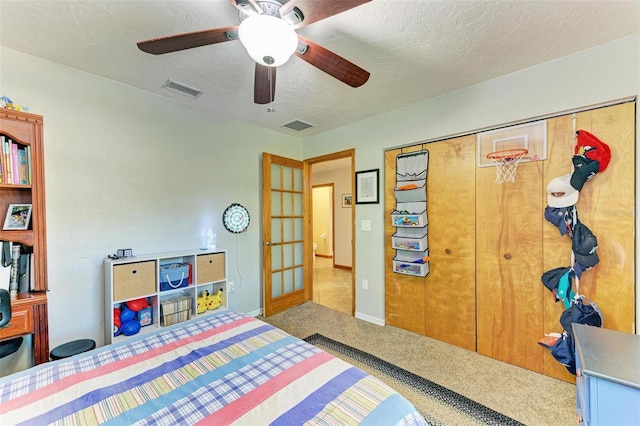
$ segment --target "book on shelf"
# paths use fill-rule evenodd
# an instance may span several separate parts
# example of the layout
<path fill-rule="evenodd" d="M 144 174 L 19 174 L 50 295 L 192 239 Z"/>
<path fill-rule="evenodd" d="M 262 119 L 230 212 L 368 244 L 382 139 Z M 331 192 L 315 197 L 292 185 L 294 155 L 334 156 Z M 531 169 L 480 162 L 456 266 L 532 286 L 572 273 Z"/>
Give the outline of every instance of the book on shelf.
<path fill-rule="evenodd" d="M 12 177 L 13 175 L 12 183 L 15 183 L 14 184 L 19 182 L 19 168 L 18 151 L 18 147 L 16 143 L 11 142 L 11 146 L 12 166 Z"/>
<path fill-rule="evenodd" d="M 22 145 L 15 142 L 5 135 L 0 135 L 0 142 L 2 150 L 0 160 L 0 183 L 30 185 L 32 180 L 31 163 L 31 147 L 28 145 Z"/>
<path fill-rule="evenodd" d="M 26 153 L 26 149 L 22 148 L 18 148 L 17 151 L 18 162 L 19 182 L 21 184 L 28 184 L 27 161 Z"/>

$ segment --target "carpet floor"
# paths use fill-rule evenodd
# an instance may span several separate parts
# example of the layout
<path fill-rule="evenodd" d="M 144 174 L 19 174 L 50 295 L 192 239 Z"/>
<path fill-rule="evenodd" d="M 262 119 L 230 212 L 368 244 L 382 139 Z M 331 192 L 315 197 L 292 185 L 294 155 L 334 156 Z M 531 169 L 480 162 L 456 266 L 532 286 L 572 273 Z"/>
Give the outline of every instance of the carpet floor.
<path fill-rule="evenodd" d="M 458 347 L 388 325 L 380 326 L 336 311 L 312 302 L 308 302 L 267 318 L 260 318 L 303 340 L 316 333 L 374 356 L 435 383 L 526 425 L 576 425 L 576 394 L 575 385 L 492 359 Z M 451 419 L 444 424 L 469 424 Z"/>
<path fill-rule="evenodd" d="M 340 358 L 361 369 L 392 387 L 410 401 L 427 421 L 431 425 L 435 426 L 444 425 L 513 425 L 521 426 L 522 423 L 495 411 L 464 396 L 365 352 L 328 338 L 319 334 L 315 334 L 304 339 L 308 342 L 335 356 Z"/>

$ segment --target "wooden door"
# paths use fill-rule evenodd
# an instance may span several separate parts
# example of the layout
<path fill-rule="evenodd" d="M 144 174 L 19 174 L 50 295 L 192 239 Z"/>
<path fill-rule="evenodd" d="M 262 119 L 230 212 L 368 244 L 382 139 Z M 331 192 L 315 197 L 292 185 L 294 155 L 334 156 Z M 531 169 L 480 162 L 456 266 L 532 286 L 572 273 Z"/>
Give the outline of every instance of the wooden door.
<path fill-rule="evenodd" d="M 263 190 L 262 194 L 263 206 L 263 266 L 264 312 L 265 317 L 269 316 L 310 300 L 311 290 L 311 268 L 312 254 L 309 216 L 308 212 L 310 192 L 307 163 L 269 154 L 263 152 Z"/>
<path fill-rule="evenodd" d="M 476 202 L 477 320 L 477 352 L 486 356 L 538 372 L 542 372 L 543 348 L 536 342 L 543 336 L 543 286 L 540 281 L 542 266 L 542 227 L 544 207 L 543 196 L 542 161 L 519 164 L 515 183 L 508 182 L 503 184 L 494 183 L 496 172 L 495 167 L 476 168 Z"/>
<path fill-rule="evenodd" d="M 429 218 L 428 230 L 430 265 L 430 272 L 426 279 L 426 336 L 474 351 L 476 347 L 475 248 L 475 171 L 476 167 L 475 136 L 467 136 L 425 145 L 429 152 L 428 191 L 427 207 Z"/>
<path fill-rule="evenodd" d="M 474 136 L 469 136 L 385 152 L 385 208 L 386 254 L 385 292 L 386 296 L 386 323 L 412 331 L 474 351 L 476 345 L 475 326 L 475 163 Z M 423 149 L 429 150 L 429 160 L 427 176 L 427 193 L 428 239 L 430 272 L 425 278 L 393 273 L 392 261 L 396 253 L 392 248 L 392 235 L 397 231 L 391 224 L 390 216 L 396 205 L 394 190 L 396 183 L 396 158 L 399 154 L 419 151 Z"/>
<path fill-rule="evenodd" d="M 572 136 L 575 129 L 588 131 L 609 145 L 611 152 L 611 160 L 609 166 L 586 183 L 581 191 L 576 206 L 579 218 L 597 236 L 600 263 L 584 273 L 579 281 L 579 292 L 597 303 L 603 312 L 605 328 L 634 333 L 635 288 L 634 241 L 635 219 L 634 211 L 635 195 L 635 102 L 618 105 L 581 112 L 575 115 L 571 114 L 548 120 L 548 157 L 545 162 L 544 179 L 545 185 L 553 178 L 570 172 L 574 143 Z M 544 254 L 544 271 L 571 264 L 571 242 L 568 236 L 561 237 L 556 227 L 545 221 L 543 226 Z M 549 293 L 544 296 L 544 333 L 561 332 L 559 319 L 564 309 L 561 303 L 555 303 Z M 544 351 L 544 374 L 569 381 L 574 381 L 575 377 L 553 358 L 549 352 Z"/>

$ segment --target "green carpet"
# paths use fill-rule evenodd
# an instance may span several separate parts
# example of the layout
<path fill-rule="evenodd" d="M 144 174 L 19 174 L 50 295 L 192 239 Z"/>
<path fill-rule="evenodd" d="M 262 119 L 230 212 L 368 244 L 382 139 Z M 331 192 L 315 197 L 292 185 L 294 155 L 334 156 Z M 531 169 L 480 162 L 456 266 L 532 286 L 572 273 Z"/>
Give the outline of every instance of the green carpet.
<path fill-rule="evenodd" d="M 453 391 L 403 369 L 365 352 L 325 337 L 319 334 L 313 334 L 304 340 L 335 356 L 340 358 L 361 369 L 389 385 L 409 400 L 431 425 L 521 425 L 523 424 Z"/>

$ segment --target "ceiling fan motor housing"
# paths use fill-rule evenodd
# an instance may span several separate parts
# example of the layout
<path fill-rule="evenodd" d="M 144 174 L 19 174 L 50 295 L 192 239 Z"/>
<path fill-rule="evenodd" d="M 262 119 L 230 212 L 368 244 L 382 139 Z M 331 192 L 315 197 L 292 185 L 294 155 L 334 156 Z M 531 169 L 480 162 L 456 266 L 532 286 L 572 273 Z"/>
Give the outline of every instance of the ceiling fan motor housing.
<path fill-rule="evenodd" d="M 282 19 L 290 25 L 294 26 L 302 22 L 304 18 L 303 13 L 296 7 L 294 7 L 283 16 L 280 12 L 280 8 L 285 3 L 277 0 L 258 0 L 254 2 L 262 11 L 256 11 L 249 0 L 236 0 L 236 4 L 241 10 L 239 13 L 239 21 L 241 22 L 248 17 L 257 13 L 274 16 Z"/>

